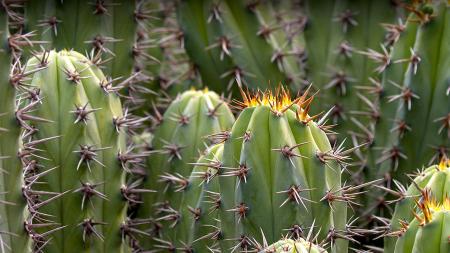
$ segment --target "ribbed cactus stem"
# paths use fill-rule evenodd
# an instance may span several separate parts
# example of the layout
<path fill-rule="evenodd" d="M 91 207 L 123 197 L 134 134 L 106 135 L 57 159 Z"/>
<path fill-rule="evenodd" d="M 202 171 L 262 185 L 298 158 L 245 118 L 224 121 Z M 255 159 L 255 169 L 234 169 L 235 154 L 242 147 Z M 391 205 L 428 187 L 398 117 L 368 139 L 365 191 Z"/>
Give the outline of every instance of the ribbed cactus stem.
<path fill-rule="evenodd" d="M 178 17 L 180 25 L 183 31 L 186 51 L 198 68 L 203 81 L 210 86 L 212 90 L 219 92 L 234 90 L 236 96 L 239 87 L 245 85 L 256 88 L 256 84 L 263 88 L 268 87 L 270 83 L 275 84 L 288 81 L 277 65 L 271 62 L 272 49 L 262 36 L 258 35 L 259 25 L 257 17 L 253 12 L 252 6 L 243 2 L 229 1 L 224 1 L 219 4 L 209 1 L 184 1 L 178 10 Z M 195 19 L 191 14 L 195 13 Z"/>
<path fill-rule="evenodd" d="M 339 163 L 340 159 L 335 160 L 330 154 L 338 151 L 332 149 L 324 132 L 308 113 L 313 98 L 307 98 L 307 93 L 295 100 L 291 100 L 285 91 L 281 90 L 273 96 L 268 93 L 253 97 L 249 95 L 244 96 L 244 109 L 233 126 L 230 137 L 225 143 L 223 155 L 223 168 L 222 176 L 218 178 L 220 184 L 222 204 L 220 214 L 224 238 L 236 240 L 223 240 L 222 250 L 228 249 L 251 238 L 261 241 L 261 230 L 269 243 L 276 241 L 283 232 L 296 226 L 310 226 L 316 220 L 316 233 L 320 232 L 319 238 L 325 239 L 332 230 L 344 228 L 346 221 L 346 212 L 345 203 L 334 200 L 340 193 L 335 191 L 341 188 Z M 346 241 L 338 239 L 333 244 L 332 252 L 346 252 Z"/>
<path fill-rule="evenodd" d="M 450 141 L 448 118 L 450 111 L 450 100 L 447 92 L 449 75 L 447 70 L 450 65 L 448 39 L 450 32 L 450 9 L 449 4 L 439 1 L 428 4 L 414 4 L 408 7 L 415 11 L 408 18 L 398 40 L 394 45 L 389 56 L 392 63 L 383 74 L 381 85 L 383 92 L 380 98 L 380 121 L 375 124 L 375 138 L 374 146 L 379 148 L 374 150 L 370 160 L 373 166 L 378 166 L 377 175 L 389 174 L 389 178 L 395 178 L 403 183 L 407 181 L 406 174 L 424 165 L 437 160 L 444 155 Z M 437 39 L 430 40 L 430 35 Z"/>
<path fill-rule="evenodd" d="M 212 141 L 207 138 L 215 139 L 215 134 L 229 130 L 234 122 L 234 117 L 226 102 L 215 93 L 206 89 L 204 90 L 190 90 L 180 94 L 172 102 L 163 115 L 156 112 L 154 118 L 157 123 L 152 143 L 153 154 L 149 157 L 146 184 L 146 188 L 157 190 L 159 194 L 150 194 L 146 197 L 140 212 L 139 217 L 147 218 L 151 216 L 161 222 L 167 220 L 167 224 L 163 231 L 169 235 L 173 233 L 172 227 L 179 222 L 179 207 L 183 197 L 183 191 L 190 186 L 188 180 L 195 163 L 200 155 Z"/>
<path fill-rule="evenodd" d="M 16 97 L 20 92 L 21 87 L 11 69 L 16 69 L 10 65 L 17 60 L 13 55 L 12 49 L 8 45 L 12 41 L 9 30 L 8 13 L 12 11 L 7 4 L 3 3 L 0 7 L 0 24 L 2 47 L 0 54 L 0 93 L 2 97 L 0 100 L 0 204 L 0 252 L 13 252 L 22 253 L 31 252 L 31 240 L 25 229 L 25 222 L 28 222 L 29 214 L 27 208 L 27 203 L 21 191 L 25 185 L 23 171 L 26 167 L 26 152 L 21 145 L 21 128 L 16 119 Z"/>
<path fill-rule="evenodd" d="M 118 96 L 106 85 L 108 81 L 99 68 L 87 58 L 77 52 L 64 50 L 59 52 L 52 51 L 39 54 L 28 61 L 26 71 L 33 71 L 28 92 L 38 94 L 31 98 L 26 106 L 29 110 L 20 116 L 21 124 L 30 131 L 36 129 L 30 136 L 35 160 L 37 164 L 35 173 L 43 174 L 38 180 L 45 183 L 37 185 L 28 191 L 39 190 L 40 201 L 32 200 L 31 208 L 35 211 L 36 219 L 49 217 L 53 226 L 38 228 L 40 233 L 53 233 L 51 242 L 41 246 L 48 252 L 130 252 L 127 239 L 130 233 L 126 218 L 127 200 L 134 190 L 125 181 L 127 167 L 124 166 L 123 154 L 127 151 L 125 144 L 125 132 L 127 127 L 133 127 L 137 122 L 127 112 L 123 112 Z"/>

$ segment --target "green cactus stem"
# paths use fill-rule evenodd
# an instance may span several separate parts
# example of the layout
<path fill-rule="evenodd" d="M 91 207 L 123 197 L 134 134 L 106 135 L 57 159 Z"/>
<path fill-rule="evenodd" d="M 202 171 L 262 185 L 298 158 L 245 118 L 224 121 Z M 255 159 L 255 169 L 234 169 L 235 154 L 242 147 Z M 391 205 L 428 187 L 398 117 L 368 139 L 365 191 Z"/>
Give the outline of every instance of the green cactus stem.
<path fill-rule="evenodd" d="M 34 240 L 36 247 L 45 248 L 45 252 L 131 252 L 129 244 L 133 244 L 134 232 L 126 214 L 128 202 L 134 202 L 133 195 L 144 191 L 139 189 L 137 184 L 128 184 L 125 179 L 131 162 L 129 150 L 125 143 L 126 131 L 139 125 L 142 120 L 134 117 L 122 110 L 120 101 L 114 89 L 98 67 L 88 59 L 77 52 L 64 50 L 59 52 L 51 51 L 38 54 L 27 62 L 25 72 L 34 72 L 30 77 L 28 92 L 28 104 L 15 114 L 20 124 L 27 130 L 29 137 L 28 146 L 36 165 L 33 171 L 29 171 L 31 177 L 37 177 L 42 184 L 32 185 L 23 192 L 27 196 L 36 221 L 48 221 L 46 226 L 38 226 L 37 230 L 39 234 L 52 234 L 51 241 Z"/>
<path fill-rule="evenodd" d="M 180 192 L 187 186 L 188 178 L 199 156 L 210 142 L 207 137 L 230 129 L 234 121 L 234 117 L 226 103 L 216 93 L 206 90 L 190 90 L 181 94 L 172 102 L 163 115 L 156 112 L 154 119 L 157 125 L 154 133 L 152 145 L 153 150 L 148 162 L 147 178 L 145 186 L 150 189 L 157 190 L 159 194 L 148 195 L 141 209 L 141 213 L 139 217 L 147 218 L 155 215 L 160 208 L 158 205 L 169 205 L 171 209 L 178 210 L 182 196 Z"/>

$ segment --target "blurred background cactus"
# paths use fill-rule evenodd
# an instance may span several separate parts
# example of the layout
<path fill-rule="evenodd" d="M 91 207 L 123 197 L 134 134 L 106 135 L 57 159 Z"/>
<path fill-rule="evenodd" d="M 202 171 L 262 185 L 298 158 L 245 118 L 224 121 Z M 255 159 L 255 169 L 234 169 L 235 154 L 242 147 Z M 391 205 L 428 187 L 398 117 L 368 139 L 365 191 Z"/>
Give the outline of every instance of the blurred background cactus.
<path fill-rule="evenodd" d="M 168 1 L 138 0 L 2 0 L 0 11 L 0 36 L 3 44 L 0 54 L 0 252 L 148 252 L 159 251 L 211 252 L 248 251 L 277 252 L 299 246 L 320 252 L 345 252 L 348 248 L 357 252 L 422 252 L 422 241 L 425 235 L 434 249 L 445 253 L 447 230 L 443 229 L 439 239 L 434 229 L 447 219 L 448 154 L 450 146 L 450 3 L 445 0 L 335 0 L 323 1 L 301 0 L 172 0 Z M 313 107 L 307 93 L 317 101 Z M 290 158 L 275 157 L 278 152 Z"/>

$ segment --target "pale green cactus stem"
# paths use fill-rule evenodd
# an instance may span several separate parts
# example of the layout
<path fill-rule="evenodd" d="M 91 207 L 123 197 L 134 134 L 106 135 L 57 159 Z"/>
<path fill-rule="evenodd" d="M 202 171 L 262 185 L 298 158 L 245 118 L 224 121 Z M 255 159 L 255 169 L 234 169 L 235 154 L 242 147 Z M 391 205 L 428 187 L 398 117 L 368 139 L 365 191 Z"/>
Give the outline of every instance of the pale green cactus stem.
<path fill-rule="evenodd" d="M 450 198 L 444 197 L 442 201 L 437 201 L 429 191 L 424 191 L 420 199 L 416 201 L 416 207 L 412 212 L 414 213 L 414 217 L 409 220 L 401 220 L 401 228 L 392 235 L 399 236 L 395 244 L 395 248 L 389 248 L 384 252 L 405 253 L 423 253 L 427 252 L 446 253 L 450 251 L 450 245 L 448 239 L 450 232 Z"/>
<path fill-rule="evenodd" d="M 248 240 L 262 241 L 262 232 L 269 244 L 275 242 L 286 229 L 295 235 L 299 226 L 309 227 L 315 222 L 315 232 L 322 241 L 328 238 L 334 242 L 330 252 L 347 252 L 347 244 L 345 240 L 335 238 L 333 233 L 344 228 L 346 223 L 346 202 L 335 201 L 336 197 L 347 192 L 341 185 L 341 174 L 340 163 L 344 161 L 345 154 L 339 158 L 341 150 L 332 149 L 325 132 L 327 128 L 320 123 L 313 122 L 316 117 L 307 115 L 313 98 L 307 98 L 308 92 L 293 101 L 284 90 L 280 89 L 276 94 L 267 93 L 255 95 L 244 95 L 243 110 L 233 127 L 224 145 L 223 158 L 223 168 L 219 177 L 221 208 L 219 209 L 222 232 L 225 239 L 220 242 L 222 250 L 228 250 L 237 247 L 252 248 Z"/>
<path fill-rule="evenodd" d="M 171 234 L 170 223 L 177 224 L 178 210 L 183 197 L 183 191 L 188 185 L 188 180 L 195 163 L 200 155 L 211 142 L 207 137 L 230 129 L 234 121 L 234 117 L 226 102 L 216 93 L 206 90 L 191 90 L 183 92 L 173 100 L 163 115 L 156 112 L 154 119 L 157 125 L 152 140 L 153 153 L 148 160 L 147 178 L 145 184 L 146 188 L 156 190 L 159 194 L 149 194 L 145 199 L 138 216 L 142 218 L 153 217 L 162 222 L 164 218 L 157 219 L 161 209 L 174 211 L 167 215 L 166 233 Z"/>

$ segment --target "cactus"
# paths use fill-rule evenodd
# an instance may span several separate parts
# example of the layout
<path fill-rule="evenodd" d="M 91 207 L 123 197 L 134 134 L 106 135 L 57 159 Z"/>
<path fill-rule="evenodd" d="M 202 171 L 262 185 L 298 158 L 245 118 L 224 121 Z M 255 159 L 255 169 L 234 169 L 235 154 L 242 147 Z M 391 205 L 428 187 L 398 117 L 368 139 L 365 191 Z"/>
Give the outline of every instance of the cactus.
<path fill-rule="evenodd" d="M 413 198 L 420 195 L 425 196 L 431 195 L 436 202 L 440 203 L 444 203 L 446 198 L 450 195 L 450 188 L 448 184 L 450 177 L 450 160 L 443 158 L 439 164 L 430 167 L 418 172 L 416 177 L 414 180 L 412 185 L 402 191 L 398 196 L 397 202 L 390 226 L 390 236 L 385 238 L 385 253 L 394 252 L 396 240 L 393 236 L 398 236 L 405 227 L 405 223 L 414 220 L 414 214 L 410 211 L 415 209 L 415 203 Z M 435 252 L 430 250 L 430 252 Z"/>
<path fill-rule="evenodd" d="M 16 96 L 21 93 L 23 88 L 21 83 L 17 76 L 25 73 L 16 72 L 21 48 L 19 47 L 23 41 L 24 35 L 16 34 L 10 34 L 14 22 L 18 22 L 20 17 L 11 4 L 5 1 L 0 5 L 0 24 L 2 47 L 0 51 L 0 91 L 1 96 L 0 101 L 0 209 L 0 252 L 16 252 L 21 253 L 32 252 L 31 243 L 31 238 L 25 230 L 24 224 L 28 221 L 29 217 L 27 202 L 22 193 L 25 178 L 23 176 L 22 169 L 27 165 L 22 161 L 25 161 L 26 152 L 23 148 L 21 140 L 21 129 L 16 119 L 15 114 L 17 109 L 16 100 Z M 14 67 L 10 66 L 14 62 Z"/>
<path fill-rule="evenodd" d="M 194 163 L 197 159 L 200 153 L 205 149 L 208 142 L 206 137 L 212 134 L 230 129 L 234 121 L 234 117 L 227 105 L 216 93 L 206 90 L 193 90 L 187 91 L 181 94 L 172 102 L 163 115 L 156 111 L 154 119 L 157 125 L 153 137 L 152 148 L 154 149 L 148 163 L 146 188 L 156 190 L 160 193 L 147 196 L 143 205 L 141 217 L 148 217 L 153 214 L 154 205 L 164 200 L 168 201 L 176 211 L 180 201 L 180 194 L 174 192 L 182 189 L 187 185 L 184 185 L 194 166 L 189 163 Z"/>
<path fill-rule="evenodd" d="M 383 91 L 373 104 L 375 111 L 379 116 L 378 121 L 372 121 L 370 128 L 374 130 L 367 139 L 373 141 L 374 148 L 369 158 L 369 165 L 372 169 L 368 177 L 381 177 L 389 174 L 388 178 L 394 178 L 402 182 L 406 182 L 405 174 L 410 172 L 425 164 L 436 161 L 445 154 L 450 142 L 449 127 L 448 121 L 450 110 L 450 102 L 448 90 L 449 68 L 449 54 L 448 37 L 450 33 L 450 6 L 446 3 L 437 1 L 429 4 L 418 4 L 408 7 L 412 12 L 403 28 L 397 43 L 395 43 L 390 53 L 389 57 L 392 64 L 384 71 L 379 88 Z M 437 39 L 430 40 L 430 35 Z"/>
<path fill-rule="evenodd" d="M 287 239 L 283 239 L 269 246 L 262 251 L 259 252 L 262 253 L 308 253 L 306 252 L 313 253 L 326 253 L 328 252 L 324 249 L 319 247 L 319 246 L 312 244 L 314 243 L 309 242 L 302 238 L 301 238 L 297 240 Z"/>
<path fill-rule="evenodd" d="M 23 172 L 28 179 L 23 189 L 31 213 L 32 221 L 25 224 L 34 242 L 34 251 L 57 252 L 131 252 L 128 243 L 132 243 L 133 232 L 126 216 L 127 202 L 132 194 L 139 191 L 134 184 L 129 186 L 125 180 L 129 164 L 129 155 L 125 143 L 126 129 L 137 125 L 139 120 L 122 111 L 122 107 L 114 89 L 98 67 L 88 59 L 77 52 L 64 50 L 59 52 L 52 51 L 36 54 L 19 73 L 32 73 L 28 76 L 20 76 L 27 85 L 24 98 L 27 102 L 16 113 L 17 121 L 25 129 L 24 136 L 28 164 Z M 51 234 L 51 240 L 44 237 Z"/>
<path fill-rule="evenodd" d="M 347 151 L 343 151 L 342 147 L 332 149 L 324 131 L 329 129 L 321 123 L 314 122 L 315 116 L 309 116 L 308 112 L 312 98 L 307 98 L 307 93 L 293 101 L 286 90 L 280 87 L 276 93 L 265 92 L 252 95 L 244 93 L 244 102 L 237 105 L 244 108 L 231 130 L 213 135 L 214 142 L 223 142 L 223 155 L 221 159 L 222 147 L 213 147 L 213 154 L 201 159 L 186 183 L 178 189 L 180 198 L 184 199 L 179 210 L 162 204 L 156 219 L 163 221 L 162 239 L 167 247 L 194 249 L 207 245 L 211 248 L 224 252 L 237 249 L 254 250 L 256 241 L 261 241 L 261 230 L 268 243 L 274 242 L 285 231 L 289 231 L 296 238 L 300 237 L 303 228 L 315 225 L 313 230 L 317 233 L 320 240 L 332 240 L 331 252 L 347 252 L 347 242 L 337 235 L 342 233 L 346 223 L 346 206 L 344 202 L 350 201 L 349 194 L 356 188 L 340 185 L 341 171 L 340 164 L 345 164 Z M 166 224 L 175 230 L 166 237 L 164 231 Z"/>
<path fill-rule="evenodd" d="M 368 114 L 377 115 L 377 120 L 371 120 L 366 125 L 358 124 L 362 132 L 355 134 L 354 139 L 363 142 L 370 142 L 371 146 L 365 154 L 361 154 L 361 166 L 368 168 L 361 176 L 369 180 L 376 178 L 384 178 L 384 184 L 386 188 L 391 188 L 393 178 L 404 185 L 408 180 L 406 176 L 422 166 L 429 165 L 446 155 L 450 141 L 447 123 L 450 105 L 448 89 L 448 73 L 449 60 L 448 56 L 449 12 L 450 6 L 441 0 L 428 3 L 414 3 L 405 7 L 411 12 L 407 20 L 396 25 L 390 25 L 392 32 L 392 36 L 397 38 L 394 43 L 386 58 L 391 62 L 381 74 L 380 80 L 363 89 L 370 93 L 366 98 L 372 98 L 367 109 L 362 109 Z M 365 210 L 360 210 L 364 215 L 390 216 L 392 211 L 388 204 L 391 199 L 385 193 L 378 191 L 370 191 L 366 196 L 367 202 Z M 430 46 L 430 36 L 436 39 L 431 40 L 434 44 Z M 382 189 L 388 194 L 390 189 Z"/>
<path fill-rule="evenodd" d="M 410 220 L 401 221 L 402 228 L 395 235 L 399 237 L 395 244 L 395 250 L 384 251 L 386 252 L 405 253 L 415 252 L 419 253 L 428 252 L 450 252 L 450 245 L 448 241 L 448 237 L 450 234 L 450 200 L 447 196 L 440 202 L 435 200 L 429 194 L 429 192 L 425 192 L 421 199 L 417 203 L 417 211 L 414 212 L 414 218 Z"/>
<path fill-rule="evenodd" d="M 218 179 L 220 184 L 222 205 L 219 210 L 224 238 L 237 240 L 238 245 L 245 247 L 245 241 L 249 238 L 260 238 L 261 228 L 268 242 L 274 242 L 285 229 L 293 229 L 299 226 L 311 226 L 315 219 L 317 231 L 321 230 L 318 237 L 323 240 L 335 231 L 344 229 L 346 221 L 346 207 L 344 202 L 335 201 L 337 196 L 348 192 L 341 188 L 341 172 L 339 163 L 344 162 L 345 156 L 341 151 L 332 149 L 325 133 L 326 127 L 313 121 L 316 116 L 309 117 L 308 113 L 313 97 L 306 99 L 308 92 L 293 101 L 287 92 L 281 88 L 274 96 L 269 92 L 252 96 L 248 94 L 244 96 L 243 110 L 232 129 L 229 138 L 225 143 L 223 154 L 223 167 L 222 176 Z M 338 238 L 333 244 L 332 252 L 346 252 L 346 241 Z M 227 249 L 236 247 L 236 241 L 223 240 L 223 247 Z M 337 239 L 331 236 L 332 240 Z"/>
<path fill-rule="evenodd" d="M 308 19 L 304 32 L 305 46 L 308 57 L 305 78 L 313 83 L 315 87 L 321 90 L 321 98 L 325 108 L 333 106 L 332 120 L 334 124 L 338 124 L 336 131 L 344 133 L 355 131 L 355 122 L 365 124 L 377 119 L 377 115 L 368 113 L 362 110 L 367 106 L 364 91 L 360 87 L 370 82 L 387 64 L 374 63 L 364 56 L 370 48 L 374 49 L 389 48 L 390 38 L 385 36 L 382 25 L 396 21 L 397 11 L 394 1 L 386 1 L 369 0 L 365 1 L 305 1 L 304 12 Z M 318 108 L 324 111 L 324 106 Z"/>

